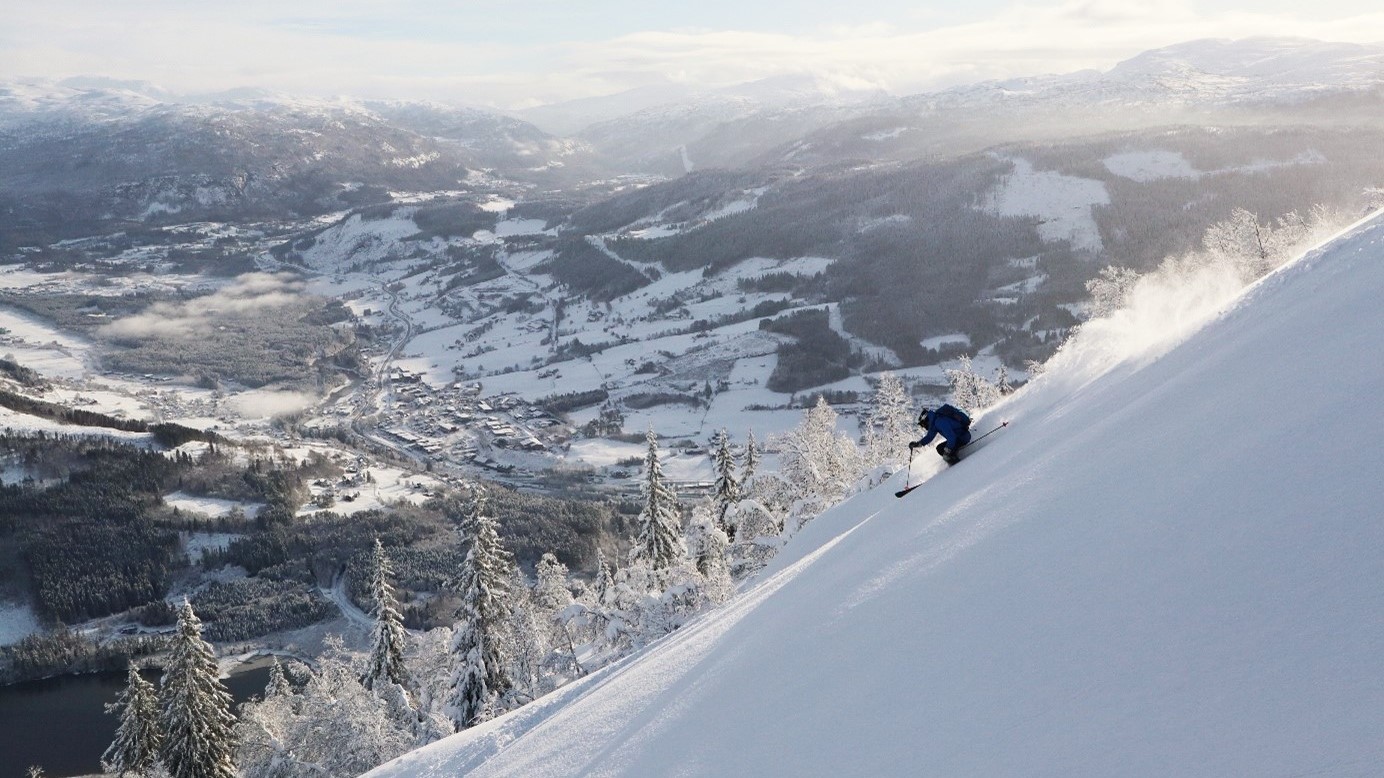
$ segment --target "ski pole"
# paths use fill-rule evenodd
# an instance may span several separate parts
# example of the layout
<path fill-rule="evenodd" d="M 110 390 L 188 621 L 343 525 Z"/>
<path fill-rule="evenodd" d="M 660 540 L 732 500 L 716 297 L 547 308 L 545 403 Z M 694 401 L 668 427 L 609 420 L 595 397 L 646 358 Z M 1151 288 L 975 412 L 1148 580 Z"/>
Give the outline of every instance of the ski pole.
<path fill-rule="evenodd" d="M 967 443 L 966 446 L 974 444 L 997 431 L 1008 426 L 1009 421 L 1005 421 L 988 431 L 979 437 L 975 438 Z"/>
<path fill-rule="evenodd" d="M 911 483 L 911 469 L 916 449 L 911 446 L 909 448 L 910 453 L 908 467 L 908 473 L 905 485 L 906 489 Z"/>

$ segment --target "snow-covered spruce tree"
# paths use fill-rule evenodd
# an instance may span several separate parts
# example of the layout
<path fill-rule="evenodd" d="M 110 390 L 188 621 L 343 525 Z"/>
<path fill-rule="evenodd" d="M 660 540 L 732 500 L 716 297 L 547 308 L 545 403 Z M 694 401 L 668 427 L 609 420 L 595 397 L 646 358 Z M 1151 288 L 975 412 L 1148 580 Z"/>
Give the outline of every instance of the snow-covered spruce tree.
<path fill-rule="evenodd" d="M 714 443 L 713 461 L 716 477 L 714 484 L 714 498 L 716 505 L 716 526 L 730 540 L 734 540 L 735 530 L 727 521 L 727 514 L 731 507 L 741 499 L 741 487 L 735 473 L 735 459 L 731 451 L 728 432 L 723 427 L 716 435 Z"/>
<path fill-rule="evenodd" d="M 617 581 L 603 553 L 597 549 L 597 572 L 591 586 L 587 587 L 583 597 L 559 612 L 558 617 L 576 644 L 587 646 L 593 658 L 576 667 L 579 674 L 583 674 L 620 655 L 633 641 L 632 632 L 620 607 L 627 592 Z"/>
<path fill-rule="evenodd" d="M 687 532 L 687 547 L 701 580 L 699 584 L 707 601 L 717 604 L 729 598 L 732 591 L 728 553 L 730 543 L 725 533 L 718 526 L 712 515 L 718 509 L 715 502 L 704 501 L 693 509 Z"/>
<path fill-rule="evenodd" d="M 507 698 L 501 701 L 499 708 L 506 709 L 527 703 L 551 689 L 545 687 L 545 666 L 552 651 L 552 628 L 544 619 L 522 571 L 516 567 L 512 572 L 509 602 L 509 615 L 502 637 L 501 653 L 507 661 L 507 675 L 512 685 Z"/>
<path fill-rule="evenodd" d="M 366 689 L 375 689 L 380 683 L 394 683 L 407 690 L 409 683 L 404 659 L 407 637 L 396 602 L 393 588 L 389 581 L 392 571 L 392 567 L 380 540 L 376 537 L 372 558 L 370 586 L 373 600 L 373 615 L 375 619 L 372 645 L 367 666 L 360 680 Z"/>
<path fill-rule="evenodd" d="M 569 570 L 552 552 L 543 553 L 536 566 L 536 581 L 533 594 L 536 604 L 547 613 L 554 613 L 561 610 L 571 604 L 573 598 L 569 583 Z"/>
<path fill-rule="evenodd" d="M 217 663 L 212 647 L 201 637 L 202 625 L 186 598 L 179 611 L 168 664 L 163 672 L 159 702 L 161 710 L 160 725 L 163 735 L 160 759 L 172 778 L 235 778 L 235 769 L 233 762 L 235 718 L 231 711 L 232 697 L 220 681 Z"/>
<path fill-rule="evenodd" d="M 293 689 L 285 673 L 282 665 L 276 656 L 272 658 L 269 675 L 264 695 L 265 699 L 280 697 L 286 697 L 293 694 Z"/>
<path fill-rule="evenodd" d="M 276 658 L 271 666 L 270 675 L 263 698 L 245 703 L 240 708 L 240 718 L 236 726 L 236 763 L 243 778 L 286 778 L 297 774 L 293 767 L 294 761 L 290 754 L 298 707 L 295 693 Z"/>
<path fill-rule="evenodd" d="M 159 709 L 155 686 L 143 678 L 134 664 L 130 663 L 128 667 L 127 685 L 115 703 L 106 705 L 106 712 L 119 714 L 119 723 L 114 739 L 102 756 L 101 763 L 104 772 L 122 775 L 143 775 L 157 763 L 162 739 L 159 727 Z"/>
<path fill-rule="evenodd" d="M 970 357 L 962 355 L 957 367 L 945 370 L 950 386 L 949 402 L 967 413 L 972 413 L 995 404 L 1002 398 L 997 387 L 974 370 Z"/>
<path fill-rule="evenodd" d="M 747 433 L 747 438 L 740 480 L 742 490 L 751 483 L 757 472 L 761 459 L 761 453 L 752 429 Z"/>
<path fill-rule="evenodd" d="M 574 603 L 573 585 L 568 568 L 551 553 L 544 553 L 536 566 L 536 582 L 533 593 L 533 599 L 540 615 L 550 632 L 554 655 L 551 662 L 556 673 L 574 672 L 578 675 L 584 674 L 577 659 L 577 639 L 568 623 L 570 614 L 569 609 Z"/>
<path fill-rule="evenodd" d="M 791 431 L 777 438 L 780 454 L 779 478 L 794 496 L 794 503 L 790 510 L 800 526 L 822 510 L 844 497 L 861 474 L 860 454 L 855 444 L 836 429 L 837 414 L 820 395 L 816 405 L 805 412 L 803 420 Z"/>
<path fill-rule="evenodd" d="M 733 579 L 741 579 L 761 569 L 782 545 L 783 521 L 756 497 L 740 501 L 735 508 L 735 520 L 738 530 L 736 541 L 728 551 L 729 572 Z M 776 478 L 771 478 L 772 482 L 781 482 Z"/>
<path fill-rule="evenodd" d="M 417 740 L 421 743 L 431 742 L 456 732 L 456 726 L 447 710 L 453 693 L 451 686 L 454 662 L 451 649 L 455 632 L 453 628 L 443 626 L 415 635 L 410 642 L 409 651 L 405 658 L 412 683 L 418 718 Z"/>
<path fill-rule="evenodd" d="M 993 384 L 1001 397 L 1007 396 L 1013 392 L 1014 388 L 1011 383 L 1007 366 L 1002 363 L 996 369 L 995 377 Z"/>
<path fill-rule="evenodd" d="M 641 487 L 643 507 L 637 519 L 638 533 L 630 552 L 630 564 L 646 566 L 656 580 L 667 570 L 676 564 L 684 555 L 679 531 L 680 515 L 676 495 L 666 483 L 659 460 L 657 439 L 651 428 L 646 434 L 647 450 L 645 465 L 645 477 Z"/>
<path fill-rule="evenodd" d="M 240 745 L 237 753 L 244 778 L 291 778 L 317 776 L 328 778 L 351 778 L 405 752 L 418 744 L 409 724 L 394 713 L 401 696 L 401 686 L 384 683 L 373 692 L 362 685 L 363 657 L 346 651 L 337 637 L 327 640 L 327 650 L 319 660 L 317 669 L 297 693 L 268 695 L 263 701 L 246 703 L 238 730 Z"/>
<path fill-rule="evenodd" d="M 486 513 L 487 500 L 484 491 L 478 489 L 476 497 L 463 519 L 460 531 L 469 548 L 458 577 L 452 586 L 462 599 L 453 635 L 451 696 L 446 712 L 460 730 L 483 720 L 497 698 L 509 691 L 512 686 L 501 649 L 504 634 L 510 614 L 510 591 L 514 561 L 500 543 L 496 521 Z"/>
<path fill-rule="evenodd" d="M 907 458 L 907 445 L 917 431 L 916 416 L 902 380 L 893 373 L 887 372 L 881 375 L 871 399 L 865 421 L 866 429 L 866 442 L 865 453 L 869 466 L 902 461 Z"/>
<path fill-rule="evenodd" d="M 592 589 L 592 598 L 595 604 L 604 605 L 610 604 L 613 596 L 613 574 L 603 552 L 597 549 L 597 572 Z"/>

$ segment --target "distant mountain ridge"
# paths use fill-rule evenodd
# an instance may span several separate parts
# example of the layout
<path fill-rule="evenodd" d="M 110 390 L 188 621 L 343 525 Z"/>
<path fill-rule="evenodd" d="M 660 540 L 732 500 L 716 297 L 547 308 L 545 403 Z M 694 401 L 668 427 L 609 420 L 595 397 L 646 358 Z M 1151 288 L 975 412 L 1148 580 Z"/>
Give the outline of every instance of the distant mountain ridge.
<path fill-rule="evenodd" d="M 1147 51 L 1120 62 L 1108 71 L 1091 71 L 990 81 L 904 98 L 905 105 L 933 109 L 1056 100 L 1064 103 L 1163 102 L 1210 105 L 1291 100 L 1343 91 L 1366 91 L 1384 86 L 1384 47 L 1293 38 L 1250 38 L 1237 40 L 1203 39 Z"/>
<path fill-rule="evenodd" d="M 135 222 L 259 219 L 311 215 L 390 200 L 390 192 L 465 191 L 472 176 L 480 174 L 491 188 L 519 179 L 558 182 L 571 177 L 592 177 L 582 144 L 555 138 L 522 121 L 477 110 L 429 104 L 293 98 L 253 89 L 209 96 L 170 98 L 150 86 L 97 79 L 0 82 L 0 212 L 11 217 L 0 229 L 0 245 L 29 245 L 108 231 Z"/>
<path fill-rule="evenodd" d="M 731 88 L 699 92 L 671 86 L 667 99 L 660 99 L 655 86 L 620 95 L 544 106 L 520 114 L 541 122 L 544 117 L 562 117 L 557 123 L 581 138 L 615 167 L 675 176 L 692 169 L 773 164 L 784 149 L 801 140 L 811 144 L 818 135 L 830 138 L 844 128 L 875 125 L 882 131 L 932 124 L 956 125 L 955 133 L 975 148 L 1016 139 L 996 118 L 1023 114 L 1024 129 L 1062 121 L 1056 110 L 1088 114 L 1070 123 L 1087 122 L 1088 131 L 1135 129 L 1178 121 L 1188 111 L 1198 115 L 1292 104 L 1339 95 L 1369 98 L 1384 89 L 1384 47 L 1295 38 L 1199 39 L 1141 53 L 1103 71 L 1092 70 L 987 81 L 899 97 L 862 85 L 834 88 L 833 81 L 807 76 L 767 79 Z M 917 146 L 910 137 L 875 144 L 877 150 L 900 144 L 915 156 L 955 150 L 955 144 Z M 1128 110 L 1121 115 L 1094 117 L 1089 114 L 1108 113 L 1112 105 Z M 858 150 L 842 148 L 841 155 L 854 156 Z"/>

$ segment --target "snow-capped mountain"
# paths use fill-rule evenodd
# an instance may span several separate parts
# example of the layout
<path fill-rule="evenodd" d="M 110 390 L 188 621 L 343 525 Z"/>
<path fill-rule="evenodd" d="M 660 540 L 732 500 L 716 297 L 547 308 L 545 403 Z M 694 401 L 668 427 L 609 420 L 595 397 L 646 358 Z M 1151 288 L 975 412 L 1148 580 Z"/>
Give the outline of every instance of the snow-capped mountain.
<path fill-rule="evenodd" d="M 488 167 L 497 167 L 503 170 L 523 170 L 527 168 L 558 167 L 571 163 L 581 165 L 589 152 L 581 143 L 568 139 L 557 138 L 524 121 L 477 109 L 452 106 L 433 102 L 367 100 L 360 103 L 362 107 L 391 124 L 436 140 L 454 142 L 479 159 Z"/>
<path fill-rule="evenodd" d="M 904 157 L 975 149 L 1010 140 L 1106 130 L 1127 130 L 1206 118 L 1213 113 L 1292 106 L 1314 99 L 1344 95 L 1367 100 L 1384 86 L 1384 47 L 1290 38 L 1201 39 L 1142 53 L 1101 72 L 1093 70 L 988 81 L 894 99 L 869 85 L 836 82 L 819 76 L 784 76 L 717 90 L 694 91 L 681 87 L 646 87 L 620 95 L 538 108 L 519 114 L 551 129 L 575 133 L 617 167 L 675 175 L 690 169 L 777 163 L 813 164 L 841 158 Z M 813 152 L 783 155 L 806 146 Z M 869 136 L 864 144 L 854 142 L 861 135 Z"/>
<path fill-rule="evenodd" d="M 707 89 L 679 83 L 649 85 L 606 96 L 561 102 L 517 111 L 517 115 L 550 132 L 567 135 L 578 134 L 587 127 L 642 114 L 649 118 L 662 114 L 680 114 L 727 104 L 740 106 L 741 111 L 792 108 L 830 104 L 854 104 L 886 98 L 885 90 L 873 85 L 812 74 L 788 74 L 715 89 Z"/>
<path fill-rule="evenodd" d="M 1384 85 L 1384 47 L 1290 38 L 1249 38 L 1240 40 L 1210 39 L 1193 41 L 1141 53 L 1104 72 L 1089 71 L 987 82 L 909 98 L 914 107 L 935 109 L 1045 101 L 1065 104 L 1120 103 L 1133 105 L 1166 103 L 1208 106 L 1296 101 L 1331 93 L 1375 90 Z"/>
<path fill-rule="evenodd" d="M 1120 63 L 1108 73 L 1109 80 L 1176 88 L 1178 76 L 1199 79 L 1214 88 L 1224 84 L 1220 97 L 1238 100 L 1270 100 L 1337 90 L 1367 90 L 1384 85 L 1384 47 L 1319 41 L 1296 38 L 1250 38 L 1241 40 L 1198 40 L 1146 52 Z"/>
<path fill-rule="evenodd" d="M 1372 442 L 1384 434 L 1384 415 L 1370 402 L 1384 379 L 1376 351 L 1384 331 L 1377 304 L 1384 291 L 1384 220 L 1375 216 L 1236 296 L 1211 276 L 1170 289 L 1144 288 L 1127 312 L 1088 326 L 1041 379 L 978 421 L 981 430 L 1007 418 L 1013 425 L 952 470 L 928 460 L 826 513 L 800 531 L 766 573 L 727 605 L 639 654 L 525 707 L 377 768 L 374 778 L 509 775 L 1370 775 L 1384 763 L 1384 690 L 1377 681 L 1384 623 L 1378 616 L 1384 456 Z M 925 483 L 902 501 L 892 495 L 907 478 Z"/>
<path fill-rule="evenodd" d="M 781 76 L 713 90 L 690 90 L 680 87 L 648 87 L 597 101 L 548 106 L 521 114 L 541 123 L 549 116 L 555 125 L 576 129 L 573 119 L 584 115 L 588 120 L 576 135 L 617 167 L 675 175 L 694 168 L 740 166 L 764 148 L 781 144 L 833 122 L 858 114 L 864 107 L 887 99 L 886 93 L 878 87 L 805 74 Z M 640 105 L 636 111 L 611 114 L 609 110 Z"/>
<path fill-rule="evenodd" d="M 488 171 L 486 180 L 551 180 L 569 165 L 581 169 L 582 146 L 556 139 L 523 122 L 478 111 L 434 105 L 293 98 L 257 90 L 174 98 L 145 85 L 87 79 L 63 82 L 11 81 L 0 84 L 0 199 L 19 222 L 39 228 L 28 240 L 99 233 L 103 224 L 175 214 L 181 220 L 265 218 L 315 214 L 388 199 L 387 191 L 426 192 L 464 189 L 474 171 Z"/>
<path fill-rule="evenodd" d="M 1377 126 L 1384 117 L 1379 105 L 1384 89 L 1384 46 L 1368 46 L 1292 38 L 1203 39 L 1144 52 L 1102 72 L 1093 70 L 981 82 L 897 99 L 853 114 L 755 159 L 758 164 L 816 165 L 843 159 L 893 160 L 978 151 L 996 144 L 1188 124 L 1293 124 L 1321 119 Z"/>

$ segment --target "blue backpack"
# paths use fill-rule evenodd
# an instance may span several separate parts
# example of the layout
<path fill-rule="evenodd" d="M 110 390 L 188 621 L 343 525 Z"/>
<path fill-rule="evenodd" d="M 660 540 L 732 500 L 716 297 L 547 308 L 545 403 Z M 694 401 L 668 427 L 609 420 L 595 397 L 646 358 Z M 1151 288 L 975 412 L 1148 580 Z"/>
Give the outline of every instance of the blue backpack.
<path fill-rule="evenodd" d="M 955 407 L 949 404 L 942 404 L 935 412 L 938 416 L 942 416 L 948 418 L 961 424 L 964 429 L 969 429 L 971 423 L 971 419 L 966 413 Z"/>

